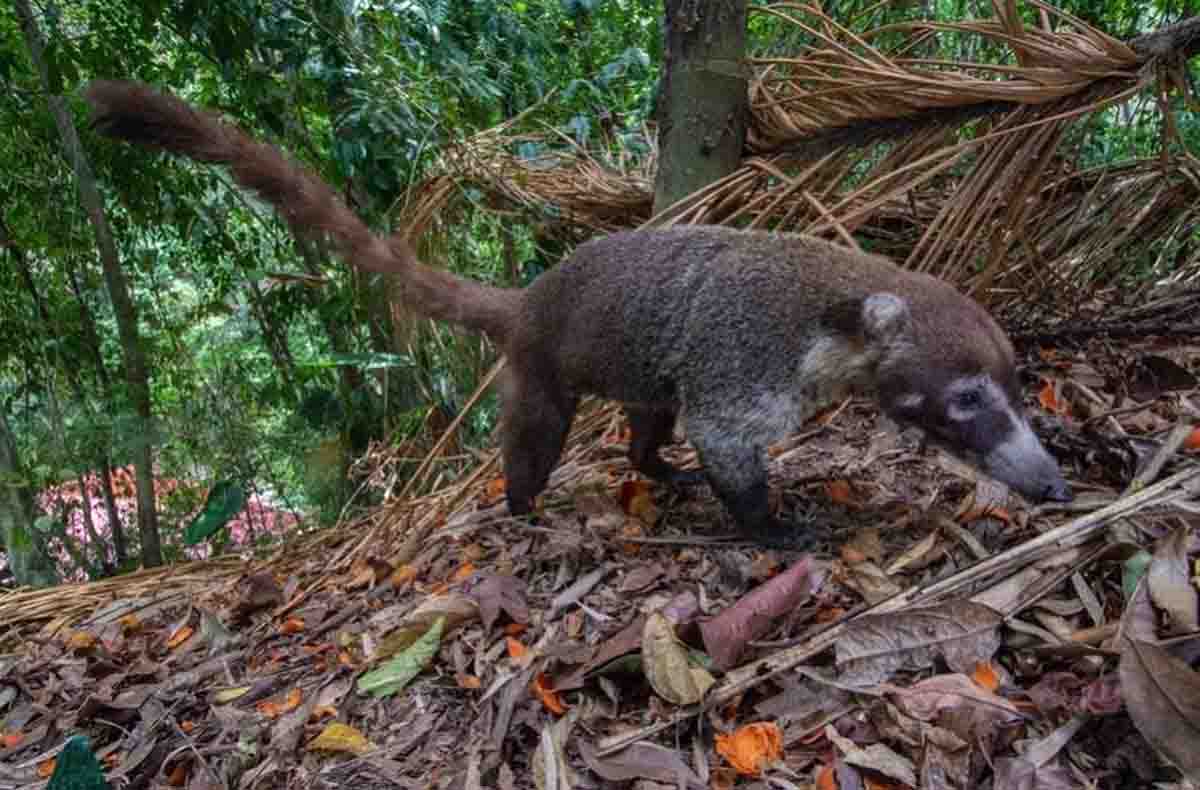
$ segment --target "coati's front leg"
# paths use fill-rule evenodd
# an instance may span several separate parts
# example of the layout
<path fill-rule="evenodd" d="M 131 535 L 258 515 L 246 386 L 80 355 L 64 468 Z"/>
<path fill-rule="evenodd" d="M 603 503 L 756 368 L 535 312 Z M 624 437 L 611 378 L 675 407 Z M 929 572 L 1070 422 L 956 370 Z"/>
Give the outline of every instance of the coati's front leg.
<path fill-rule="evenodd" d="M 532 512 L 535 497 L 542 492 L 561 455 L 577 405 L 577 400 L 529 376 L 521 377 L 513 375 L 505 387 L 502 414 L 502 453 L 506 483 L 506 498 L 511 516 L 522 516 Z"/>
<path fill-rule="evenodd" d="M 688 437 L 697 448 L 707 477 L 714 491 L 746 537 L 768 546 L 790 549 L 801 549 L 811 542 L 812 536 L 800 534 L 794 527 L 778 520 L 771 511 L 768 492 L 768 481 L 763 445 L 754 439 L 751 427 L 732 420 L 716 420 L 699 417 L 687 417 L 686 422 Z"/>
<path fill-rule="evenodd" d="M 670 441 L 676 419 L 676 412 L 670 409 L 655 408 L 637 405 L 625 404 L 624 408 L 630 425 L 631 437 L 628 456 L 632 465 L 636 470 L 650 478 L 666 485 L 680 487 L 693 486 L 704 482 L 705 476 L 703 472 L 695 470 L 682 470 L 663 460 L 659 454 L 660 448 Z"/>

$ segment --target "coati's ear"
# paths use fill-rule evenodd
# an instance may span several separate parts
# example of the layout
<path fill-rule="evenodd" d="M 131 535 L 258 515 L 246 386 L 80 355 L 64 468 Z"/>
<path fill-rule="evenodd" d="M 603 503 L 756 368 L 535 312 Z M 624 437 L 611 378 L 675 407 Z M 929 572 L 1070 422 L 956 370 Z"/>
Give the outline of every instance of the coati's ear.
<path fill-rule="evenodd" d="M 909 320 L 909 310 L 907 302 L 901 297 L 889 292 L 878 292 L 870 295 L 863 300 L 861 306 L 861 330 L 868 340 L 876 342 L 888 342 L 896 337 L 907 328 Z"/>
<path fill-rule="evenodd" d="M 829 306 L 824 313 L 825 324 L 846 337 L 860 337 L 870 342 L 887 342 L 894 338 L 907 326 L 909 315 L 908 303 L 901 297 L 889 292 L 879 292 L 860 299 L 850 299 Z"/>

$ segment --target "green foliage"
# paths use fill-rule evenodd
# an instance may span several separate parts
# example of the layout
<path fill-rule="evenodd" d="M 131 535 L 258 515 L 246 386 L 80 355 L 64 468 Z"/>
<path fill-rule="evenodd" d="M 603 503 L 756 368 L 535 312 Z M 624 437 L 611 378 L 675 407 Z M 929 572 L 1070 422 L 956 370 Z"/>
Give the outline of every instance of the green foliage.
<path fill-rule="evenodd" d="M 186 545 L 195 545 L 211 537 L 228 524 L 245 506 L 247 499 L 245 489 L 241 483 L 233 480 L 222 480 L 211 489 L 202 510 L 188 526 L 185 532 L 184 541 Z"/>
<path fill-rule="evenodd" d="M 110 790 L 110 786 L 106 780 L 98 760 L 92 752 L 88 738 L 82 736 L 71 736 L 56 759 L 54 772 L 47 786 L 47 790 Z"/>

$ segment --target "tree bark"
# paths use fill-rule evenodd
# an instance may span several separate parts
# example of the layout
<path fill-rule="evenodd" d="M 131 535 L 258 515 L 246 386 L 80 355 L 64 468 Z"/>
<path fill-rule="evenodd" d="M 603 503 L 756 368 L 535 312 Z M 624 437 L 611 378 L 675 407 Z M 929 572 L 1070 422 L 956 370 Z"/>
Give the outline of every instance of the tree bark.
<path fill-rule="evenodd" d="M 38 71 L 48 104 L 62 142 L 64 156 L 71 165 L 77 182 L 81 202 L 87 212 L 95 234 L 107 289 L 112 302 L 123 354 L 129 392 L 138 420 L 141 436 L 133 456 L 137 488 L 138 518 L 143 566 L 150 567 L 162 565 L 162 557 L 155 500 L 153 470 L 152 411 L 148 376 L 137 325 L 137 310 L 132 300 L 90 164 L 85 156 L 65 100 L 52 92 L 51 75 L 44 55 L 45 43 L 28 0 L 14 0 L 33 65 Z"/>
<path fill-rule="evenodd" d="M 71 265 L 68 273 L 72 291 L 79 307 L 81 325 L 87 347 L 91 353 L 96 371 L 96 381 L 104 398 L 109 402 L 114 402 L 114 391 L 103 356 L 99 336 L 95 326 L 95 321 L 80 283 L 76 267 Z M 105 451 L 97 459 L 101 493 L 112 534 L 116 564 L 119 569 L 126 566 L 128 558 L 128 545 L 122 521 L 116 505 L 112 477 L 112 458 Z"/>
<path fill-rule="evenodd" d="M 747 0 L 666 0 L 664 66 L 658 101 L 659 143 L 660 155 L 655 187 L 654 209 L 656 213 L 680 199 L 732 172 L 740 164 L 749 112 L 746 71 L 743 60 L 746 40 Z"/>

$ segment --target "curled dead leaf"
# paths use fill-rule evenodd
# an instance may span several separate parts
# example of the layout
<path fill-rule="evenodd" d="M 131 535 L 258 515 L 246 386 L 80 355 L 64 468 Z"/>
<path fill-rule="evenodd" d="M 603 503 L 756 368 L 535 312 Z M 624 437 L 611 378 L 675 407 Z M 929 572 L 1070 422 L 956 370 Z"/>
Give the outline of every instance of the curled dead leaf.
<path fill-rule="evenodd" d="M 655 612 L 647 617 L 642 633 L 643 670 L 652 688 L 663 698 L 675 704 L 684 705 L 699 702 L 715 681 L 707 671 L 691 663 L 687 648 L 676 638 L 673 625 L 661 612 Z"/>
<path fill-rule="evenodd" d="M 727 669 L 736 665 L 749 642 L 760 637 L 782 617 L 800 605 L 823 582 L 825 573 L 814 568 L 812 558 L 806 555 L 784 572 L 773 577 L 709 620 L 700 623 L 700 628 L 706 650 L 718 669 Z"/>

